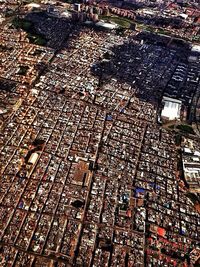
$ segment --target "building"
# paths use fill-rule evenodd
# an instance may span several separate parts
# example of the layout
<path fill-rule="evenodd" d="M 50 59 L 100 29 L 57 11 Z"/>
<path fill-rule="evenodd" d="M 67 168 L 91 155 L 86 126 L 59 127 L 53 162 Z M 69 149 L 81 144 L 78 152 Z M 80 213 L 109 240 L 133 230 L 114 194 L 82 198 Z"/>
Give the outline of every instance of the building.
<path fill-rule="evenodd" d="M 161 118 L 165 120 L 173 120 L 180 119 L 180 113 L 181 109 L 182 101 L 175 99 L 163 96 L 163 108 L 161 114 Z"/>
<path fill-rule="evenodd" d="M 200 148 L 197 141 L 190 139 L 183 138 L 182 145 L 182 159 L 185 182 L 189 188 L 189 191 L 195 193 L 200 193 Z"/>
<path fill-rule="evenodd" d="M 47 7 L 47 12 L 50 13 L 54 12 L 54 6 L 50 5 Z"/>
<path fill-rule="evenodd" d="M 75 3 L 74 6 L 74 10 L 78 12 L 82 11 L 81 10 L 81 4 L 77 3 Z"/>

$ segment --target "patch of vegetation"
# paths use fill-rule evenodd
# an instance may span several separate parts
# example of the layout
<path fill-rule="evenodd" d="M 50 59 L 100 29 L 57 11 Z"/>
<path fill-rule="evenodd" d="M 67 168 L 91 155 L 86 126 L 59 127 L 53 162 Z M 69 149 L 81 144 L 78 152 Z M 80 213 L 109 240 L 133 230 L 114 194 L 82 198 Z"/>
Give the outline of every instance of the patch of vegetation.
<path fill-rule="evenodd" d="M 131 22 L 127 19 L 119 17 L 111 17 L 111 22 L 113 22 L 119 25 L 120 27 L 125 28 L 130 28 L 131 24 Z"/>
<path fill-rule="evenodd" d="M 32 22 L 25 19 L 19 18 L 17 18 L 17 17 L 13 19 L 12 24 L 16 29 L 23 29 L 26 33 L 27 31 L 27 36 L 30 42 L 31 43 L 42 46 L 45 46 L 47 44 L 47 40 L 46 39 L 42 34 L 38 34 L 35 29 L 34 24 Z"/>
<path fill-rule="evenodd" d="M 180 124 L 179 126 L 178 124 L 176 128 L 185 133 L 189 134 L 193 134 L 194 136 L 195 133 L 192 127 L 192 126 L 185 124 Z"/>
<path fill-rule="evenodd" d="M 160 35 L 158 34 L 163 35 L 174 38 L 180 38 L 186 41 L 190 41 L 189 40 L 187 37 L 176 35 L 176 34 L 169 31 L 165 29 L 161 28 L 154 27 L 147 25 L 142 22 L 137 20 L 136 23 L 136 29 L 141 30 L 142 30 L 154 33 Z M 194 37 L 196 36 L 192 37 L 192 39 L 196 41 L 200 40 L 200 37 Z"/>
<path fill-rule="evenodd" d="M 27 36 L 31 43 L 42 46 L 45 46 L 47 42 L 47 40 L 42 36 L 38 34 L 34 34 L 28 33 L 28 34 Z"/>
<path fill-rule="evenodd" d="M 124 28 L 117 28 L 116 30 L 116 34 L 120 36 L 123 36 L 126 29 Z"/>
<path fill-rule="evenodd" d="M 2 44 L 0 44 L 0 52 L 12 51 L 13 49 L 13 47 L 9 47 Z"/>
<path fill-rule="evenodd" d="M 16 87 L 16 83 L 15 82 L 7 81 L 9 80 L 0 79 L 0 90 L 1 90 L 5 91 L 10 92 L 14 91 Z"/>
<path fill-rule="evenodd" d="M 175 142 L 177 146 L 181 145 L 182 137 L 180 134 L 176 134 L 175 138 Z"/>
<path fill-rule="evenodd" d="M 64 3 L 69 3 L 70 4 L 74 3 L 76 2 L 74 0 L 64 0 Z M 77 1 L 76 3 L 79 3 L 81 1 Z"/>
<path fill-rule="evenodd" d="M 170 33 L 170 32 L 160 28 L 158 30 L 157 28 L 157 33 L 167 35 L 171 34 Z"/>
<path fill-rule="evenodd" d="M 36 49 L 33 54 L 34 56 L 39 55 L 40 55 L 44 52 L 42 50 L 38 49 Z"/>
<path fill-rule="evenodd" d="M 200 41 L 200 35 L 197 35 L 193 37 L 193 40 L 198 41 Z"/>
<path fill-rule="evenodd" d="M 25 76 L 26 75 L 29 68 L 28 66 L 20 66 L 20 68 L 17 74 Z"/>
<path fill-rule="evenodd" d="M 33 24 L 31 22 L 24 19 L 22 19 L 15 17 L 17 18 L 14 18 L 12 22 L 13 26 L 17 29 L 23 29 L 25 31 L 30 31 L 33 26 Z"/>
<path fill-rule="evenodd" d="M 10 9 L 7 9 L 5 13 L 5 17 L 8 18 L 13 16 L 14 14 L 14 10 Z"/>
<path fill-rule="evenodd" d="M 199 203 L 200 200 L 199 199 L 196 194 L 188 192 L 187 194 L 186 192 L 186 196 L 189 198 L 190 198 L 191 201 L 195 204 Z"/>

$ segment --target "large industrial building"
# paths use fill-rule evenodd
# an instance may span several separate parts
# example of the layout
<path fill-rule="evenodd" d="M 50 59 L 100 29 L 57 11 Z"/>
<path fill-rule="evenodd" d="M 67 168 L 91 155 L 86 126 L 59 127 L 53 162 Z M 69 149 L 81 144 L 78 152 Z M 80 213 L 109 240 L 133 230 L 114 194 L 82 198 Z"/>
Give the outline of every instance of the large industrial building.
<path fill-rule="evenodd" d="M 163 97 L 163 104 L 164 106 L 161 113 L 161 116 L 163 120 L 173 120 L 180 119 L 180 114 L 182 101 L 180 100 L 175 99 L 167 97 Z"/>

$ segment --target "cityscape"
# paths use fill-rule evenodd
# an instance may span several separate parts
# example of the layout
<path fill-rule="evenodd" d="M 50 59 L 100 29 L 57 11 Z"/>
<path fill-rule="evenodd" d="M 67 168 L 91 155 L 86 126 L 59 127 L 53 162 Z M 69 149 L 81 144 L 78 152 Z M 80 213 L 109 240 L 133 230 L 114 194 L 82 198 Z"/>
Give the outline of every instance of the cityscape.
<path fill-rule="evenodd" d="M 0 267 L 196 267 L 200 266 L 200 0 L 194 0 L 40 0 L 0 0 Z"/>

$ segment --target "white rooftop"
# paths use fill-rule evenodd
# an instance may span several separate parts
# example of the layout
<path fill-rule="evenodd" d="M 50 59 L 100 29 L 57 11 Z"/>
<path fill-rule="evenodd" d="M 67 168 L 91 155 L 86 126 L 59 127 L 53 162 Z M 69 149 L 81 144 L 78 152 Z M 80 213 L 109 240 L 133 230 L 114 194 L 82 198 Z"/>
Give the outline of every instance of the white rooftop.
<path fill-rule="evenodd" d="M 192 52 L 199 52 L 200 54 L 200 45 L 193 45 L 191 49 Z"/>
<path fill-rule="evenodd" d="M 100 26 L 108 29 L 113 29 L 117 28 L 117 25 L 105 22 L 101 21 L 100 21 L 96 23 L 96 26 Z"/>
<path fill-rule="evenodd" d="M 161 115 L 161 117 L 164 117 L 168 119 L 168 120 L 172 120 L 179 119 L 180 117 L 181 103 L 183 103 L 179 100 L 167 97 L 163 97 L 164 108 L 163 109 Z"/>
<path fill-rule="evenodd" d="M 35 3 L 31 3 L 26 5 L 29 7 L 35 8 L 33 7 L 38 8 L 41 6 L 39 4 Z"/>

